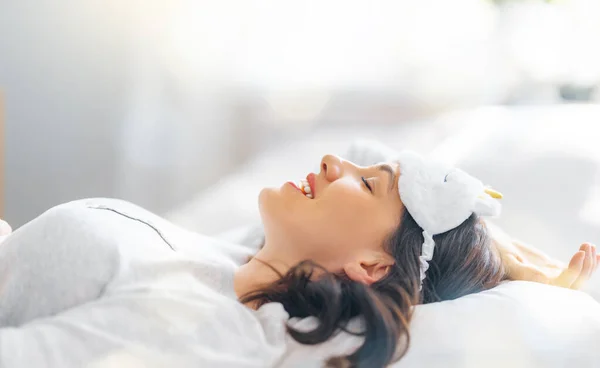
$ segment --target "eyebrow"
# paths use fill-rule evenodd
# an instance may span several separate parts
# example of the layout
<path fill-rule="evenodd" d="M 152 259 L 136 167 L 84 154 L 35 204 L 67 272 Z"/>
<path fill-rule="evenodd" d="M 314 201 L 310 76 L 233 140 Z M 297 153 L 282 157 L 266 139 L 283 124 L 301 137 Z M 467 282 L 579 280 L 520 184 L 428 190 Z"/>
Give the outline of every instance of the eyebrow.
<path fill-rule="evenodd" d="M 393 186 L 393 185 L 396 181 L 396 175 L 393 168 L 390 165 L 386 164 L 382 164 L 377 166 L 377 168 L 381 171 L 387 172 L 389 175 L 389 185 L 388 192 L 392 190 Z"/>

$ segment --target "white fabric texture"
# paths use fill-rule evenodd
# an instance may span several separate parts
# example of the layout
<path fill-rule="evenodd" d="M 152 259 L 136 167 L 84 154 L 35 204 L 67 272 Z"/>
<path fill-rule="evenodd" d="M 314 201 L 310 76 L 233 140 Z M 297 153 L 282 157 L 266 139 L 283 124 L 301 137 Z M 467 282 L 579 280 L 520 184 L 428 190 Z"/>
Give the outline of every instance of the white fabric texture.
<path fill-rule="evenodd" d="M 237 301 L 232 286 L 234 269 L 249 255 L 248 249 L 185 231 L 138 207 L 121 201 L 99 199 L 74 202 L 53 208 L 9 236 L 0 246 L 0 368 L 46 367 L 263 367 L 274 366 L 285 350 L 283 326 L 272 324 L 269 313 L 251 311 Z"/>
<path fill-rule="evenodd" d="M 499 368 L 561 368 L 568 367 L 597 368 L 600 364 L 600 305 L 588 295 L 581 292 L 528 282 L 508 282 L 493 289 L 454 300 L 417 306 L 411 325 L 411 345 L 406 355 L 390 367 L 397 368 L 478 368 L 482 367 Z M 313 348 L 294 343 L 286 351 L 283 367 L 320 367 L 319 363 L 324 357 L 349 351 L 360 343 L 360 339 L 346 334 L 341 334 L 326 343 Z M 317 322 L 313 319 L 306 319 L 295 323 L 306 328 L 314 327 Z"/>
<path fill-rule="evenodd" d="M 399 193 L 404 205 L 420 227 L 432 236 L 446 232 L 458 226 L 474 213 L 483 216 L 498 216 L 500 212 L 500 203 L 484 191 L 485 187 L 481 181 L 461 170 L 424 157 L 409 151 L 402 151 L 397 154 L 395 160 L 399 162 L 400 172 L 398 183 Z"/>

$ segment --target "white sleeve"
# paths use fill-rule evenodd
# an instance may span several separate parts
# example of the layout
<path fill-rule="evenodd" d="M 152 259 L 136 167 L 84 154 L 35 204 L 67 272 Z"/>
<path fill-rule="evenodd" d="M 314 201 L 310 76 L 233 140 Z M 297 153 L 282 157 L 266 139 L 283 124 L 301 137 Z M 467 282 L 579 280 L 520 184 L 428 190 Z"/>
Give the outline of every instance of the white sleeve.
<path fill-rule="evenodd" d="M 113 367 L 162 367 L 171 366 L 186 367 L 190 365 L 178 360 L 183 359 L 170 354 L 171 344 L 176 347 L 187 342 L 168 335 L 169 330 L 168 322 L 156 317 L 155 308 L 139 306 L 129 300 L 108 297 L 104 297 L 47 318 L 41 318 L 18 327 L 8 327 L 0 328 L 0 367 L 7 368 L 37 367 L 54 368 L 84 367 L 88 368 Z"/>
<path fill-rule="evenodd" d="M 181 286 L 197 282 L 189 268 L 187 272 L 171 272 L 168 281 L 163 278 L 163 283 L 154 285 L 151 290 L 127 290 L 116 293 L 107 293 L 103 297 L 70 309 L 51 317 L 38 319 L 21 326 L 0 328 L 0 368 L 40 367 L 47 368 L 106 368 L 110 367 L 145 368 L 175 367 L 180 368 L 217 367 L 256 368 L 272 367 L 285 351 L 285 314 L 282 306 L 280 316 L 270 312 L 264 315 L 264 326 L 255 312 L 209 288 L 196 284 L 190 288 Z M 176 267 L 185 269 L 187 261 L 181 260 Z"/>
<path fill-rule="evenodd" d="M 96 212 L 75 201 L 51 209 L 14 232 L 0 244 L 0 327 L 17 326 L 37 318 L 50 316 L 72 307 L 98 298 L 113 275 L 118 264 L 118 253 L 113 242 L 102 235 L 107 231 L 98 228 L 98 222 L 91 221 Z"/>

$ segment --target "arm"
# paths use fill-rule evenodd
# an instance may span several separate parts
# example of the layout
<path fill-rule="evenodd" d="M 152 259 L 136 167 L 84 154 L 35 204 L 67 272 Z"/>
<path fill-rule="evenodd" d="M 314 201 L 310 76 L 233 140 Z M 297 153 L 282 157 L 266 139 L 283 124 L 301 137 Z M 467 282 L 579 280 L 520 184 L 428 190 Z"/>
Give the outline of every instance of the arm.
<path fill-rule="evenodd" d="M 169 344 L 164 345 L 165 335 L 177 342 L 176 337 L 168 336 L 170 330 L 158 313 L 153 312 L 156 308 L 147 307 L 142 299 L 136 303 L 126 298 L 99 299 L 65 311 L 55 316 L 44 318 L 16 327 L 0 327 L 0 368 L 35 367 L 57 368 L 70 367 L 154 367 L 181 366 L 164 356 Z M 161 303 L 154 298 L 146 301 L 148 303 Z"/>
<path fill-rule="evenodd" d="M 19 326 L 34 319 L 50 316 L 77 305 L 96 299 L 103 291 L 105 286 L 111 279 L 117 262 L 113 244 L 102 237 L 102 233 L 107 231 L 90 220 L 90 211 L 82 207 L 66 204 L 54 208 L 21 227 L 9 236 L 4 237 L 0 246 L 0 327 L 11 326 Z"/>
<path fill-rule="evenodd" d="M 583 243 L 567 265 L 550 257 L 535 247 L 518 241 L 512 238 L 496 225 L 486 221 L 487 227 L 490 233 L 494 245 L 498 250 L 506 271 L 508 280 L 517 280 L 538 282 L 556 286 L 574 289 L 580 289 L 598 267 L 600 263 L 600 254 L 597 254 L 595 245 L 588 243 Z"/>

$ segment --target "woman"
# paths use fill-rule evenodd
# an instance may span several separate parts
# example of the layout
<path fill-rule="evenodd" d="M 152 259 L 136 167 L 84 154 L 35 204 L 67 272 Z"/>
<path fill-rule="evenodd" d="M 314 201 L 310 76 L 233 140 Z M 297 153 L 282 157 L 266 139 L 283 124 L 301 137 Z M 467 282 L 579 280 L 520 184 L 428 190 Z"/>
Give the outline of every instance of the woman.
<path fill-rule="evenodd" d="M 600 262 L 594 246 L 585 243 L 565 269 L 532 248 L 506 240 L 501 234 L 492 236 L 477 214 L 483 205 L 495 203 L 491 197 L 473 202 L 479 210 L 460 212 L 464 217 L 449 229 L 436 227 L 445 217 L 428 224 L 426 202 L 412 201 L 428 183 L 410 178 L 408 158 L 366 168 L 330 155 L 323 157 L 319 174 L 309 174 L 304 184 L 285 183 L 280 189 L 263 189 L 258 200 L 265 233 L 265 245 L 248 263 L 241 264 L 247 252 L 232 245 L 204 246 L 205 238 L 192 238 L 157 217 L 127 203 L 93 199 L 53 209 L 11 235 L 0 250 L 0 366 L 12 367 L 26 361 L 17 351 L 27 345 L 27 362 L 42 362 L 47 366 L 75 366 L 120 355 L 125 341 L 136 341 L 135 349 L 126 349 L 129 358 L 180 365 L 274 366 L 281 351 L 266 356 L 274 336 L 272 322 L 265 323 L 267 313 L 258 313 L 259 329 L 248 320 L 251 309 L 281 304 L 289 317 L 316 316 L 321 324 L 309 332 L 288 327 L 289 334 L 300 343 L 315 344 L 328 340 L 356 317 L 362 317 L 362 331 L 350 331 L 364 336 L 363 344 L 348 356 L 330 358 L 329 365 L 382 367 L 401 357 L 407 351 L 412 305 L 450 299 L 493 287 L 508 278 L 538 281 L 578 289 Z M 457 183 L 460 189 L 473 183 L 469 178 L 453 172 L 444 176 L 442 182 Z M 236 345 L 236 355 L 226 355 L 228 339 L 235 335 L 248 336 Z M 253 353 L 259 363 L 245 359 Z M 436 249 L 425 256 L 428 244 Z M 417 193 L 405 194 L 412 187 Z"/>

